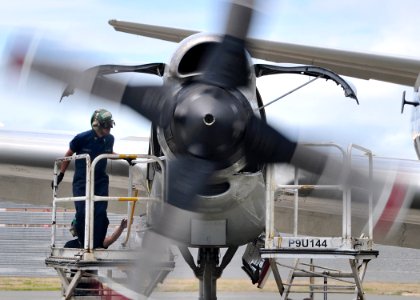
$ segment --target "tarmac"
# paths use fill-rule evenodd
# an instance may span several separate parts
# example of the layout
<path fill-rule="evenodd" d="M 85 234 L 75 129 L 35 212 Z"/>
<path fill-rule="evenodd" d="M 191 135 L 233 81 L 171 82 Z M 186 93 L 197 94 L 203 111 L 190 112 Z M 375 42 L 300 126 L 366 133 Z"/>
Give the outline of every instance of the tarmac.
<path fill-rule="evenodd" d="M 0 291 L 0 299 L 5 300 L 21 300 L 25 299 L 38 300 L 54 300 L 61 299 L 60 292 L 56 291 L 52 292 L 48 291 Z M 252 293 L 219 293 L 217 299 L 220 300 L 230 300 L 234 299 L 251 300 L 278 300 L 280 294 L 263 292 L 254 292 Z M 165 299 L 172 300 L 197 300 L 198 296 L 196 292 L 187 293 L 181 292 L 177 293 L 171 292 L 166 292 L 162 293 L 155 293 L 148 299 L 153 300 L 161 300 Z M 366 300 L 416 300 L 420 299 L 420 296 L 397 296 L 391 295 L 387 296 L 381 295 L 366 295 Z M 355 299 L 355 295 L 328 295 L 328 300 L 346 300 Z M 292 300 L 304 299 L 305 295 L 300 295 L 302 296 L 290 298 Z M 323 299 L 323 295 L 316 295 L 315 300 Z"/>

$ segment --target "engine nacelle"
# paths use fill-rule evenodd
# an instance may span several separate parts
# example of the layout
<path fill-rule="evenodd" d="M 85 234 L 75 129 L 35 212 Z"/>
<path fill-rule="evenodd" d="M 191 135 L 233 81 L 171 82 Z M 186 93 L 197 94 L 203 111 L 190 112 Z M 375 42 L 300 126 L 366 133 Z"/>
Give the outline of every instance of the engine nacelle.
<path fill-rule="evenodd" d="M 163 152 L 168 159 L 173 159 L 177 153 L 187 153 L 207 159 L 214 159 L 223 162 L 218 168 L 215 178 L 226 177 L 240 171 L 247 165 L 243 154 L 240 150 L 240 135 L 244 133 L 237 129 L 244 125 L 249 114 L 253 114 L 257 107 L 256 93 L 255 86 L 256 78 L 251 58 L 247 52 L 246 56 L 248 61 L 248 76 L 249 84 L 236 90 L 213 89 L 212 93 L 227 94 L 220 96 L 231 99 L 229 103 L 210 103 L 213 97 L 217 102 L 217 96 L 212 95 L 206 99 L 206 88 L 195 84 L 194 89 L 183 84 L 199 78 L 202 74 L 202 69 L 203 62 L 209 52 L 221 42 L 221 36 L 214 34 L 204 34 L 200 33 L 191 36 L 182 41 L 173 56 L 169 66 L 165 69 L 164 80 L 175 86 L 175 97 L 184 93 L 182 101 L 174 111 L 174 121 L 166 128 L 157 128 L 157 138 Z M 192 111 L 203 113 L 203 122 L 193 123 L 194 117 Z M 194 144 L 190 139 L 194 134 L 201 139 L 198 147 L 194 148 Z M 178 123 L 192 121 L 182 130 L 177 130 Z M 186 113 L 181 121 L 177 122 L 181 117 L 182 112 L 193 105 L 197 106 Z M 236 117 L 235 122 L 231 119 L 230 124 L 221 121 Z M 218 127 L 219 124 L 227 125 Z M 220 122 L 213 125 L 213 122 Z"/>

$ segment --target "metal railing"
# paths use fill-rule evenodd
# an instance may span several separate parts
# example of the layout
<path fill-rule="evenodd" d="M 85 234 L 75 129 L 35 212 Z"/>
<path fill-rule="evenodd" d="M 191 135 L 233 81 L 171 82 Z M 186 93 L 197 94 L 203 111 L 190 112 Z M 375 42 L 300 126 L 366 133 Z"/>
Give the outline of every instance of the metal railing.
<path fill-rule="evenodd" d="M 94 201 L 111 201 L 128 202 L 128 214 L 127 219 L 130 220 L 128 226 L 131 226 L 132 207 L 130 210 L 130 204 L 141 200 L 147 203 L 154 202 L 161 202 L 162 198 L 132 196 L 133 178 L 132 174 L 133 169 L 129 164 L 128 191 L 128 196 L 101 196 L 95 195 L 95 168 L 98 162 L 103 159 L 130 159 L 133 165 L 139 163 L 158 163 L 162 171 L 162 178 L 165 178 L 165 166 L 162 159 L 152 155 L 134 154 L 104 154 L 97 156 L 91 163 L 89 154 L 82 154 L 69 157 L 65 157 L 55 160 L 54 167 L 54 178 L 52 218 L 51 247 L 55 247 L 56 235 L 57 204 L 65 202 L 85 201 L 85 231 L 84 250 L 87 252 L 92 252 L 93 248 L 94 220 Z M 59 164 L 65 161 L 77 160 L 78 159 L 86 159 L 86 191 L 85 196 L 71 197 L 57 197 L 57 177 L 59 173 Z M 162 194 L 164 191 L 164 180 L 162 180 Z"/>
<path fill-rule="evenodd" d="M 368 193 L 369 191 L 368 200 L 368 237 L 371 241 L 373 238 L 373 189 L 372 185 L 373 183 L 373 153 L 369 150 L 361 146 L 355 144 L 351 144 L 348 148 L 347 153 L 347 167 L 350 171 L 352 167 L 352 153 L 354 149 L 360 151 L 368 157 L 368 181 L 369 179 L 368 188 Z M 348 205 L 346 209 L 347 213 L 346 220 L 343 220 L 343 224 L 346 223 L 347 227 L 346 231 L 347 237 L 351 237 L 352 233 L 351 230 L 351 189 L 347 189 L 348 196 L 346 205 Z M 344 231 L 343 234 L 344 237 Z"/>
<path fill-rule="evenodd" d="M 306 145 L 310 146 L 333 147 L 338 149 L 341 154 L 343 168 L 340 172 L 343 180 L 333 185 L 319 184 L 315 185 L 299 184 L 298 169 L 294 168 L 294 181 L 292 185 L 284 185 L 276 186 L 274 180 L 274 166 L 270 164 L 266 170 L 266 235 L 265 248 L 260 249 L 261 257 L 268 260 L 270 267 L 273 272 L 277 287 L 282 299 L 287 299 L 293 288 L 298 288 L 292 293 L 309 293 L 309 299 L 314 299 L 314 293 L 322 293 L 326 300 L 329 293 L 343 294 L 349 290 L 357 294 L 357 299 L 365 299 L 362 283 L 364 278 L 368 262 L 377 256 L 379 252 L 372 249 L 373 231 L 372 212 L 373 192 L 372 186 L 373 176 L 372 155 L 371 151 L 357 145 L 351 144 L 346 151 L 338 145 L 331 143 Z M 300 237 L 298 232 L 299 190 L 308 188 L 322 190 L 336 190 L 341 192 L 342 200 L 342 237 Z M 362 178 L 369 181 L 367 185 L 368 193 L 369 216 L 368 223 L 368 237 L 363 236 L 359 238 L 352 237 L 352 201 L 351 197 L 352 185 L 355 176 L 363 174 L 360 169 L 356 169 L 352 166 L 354 150 L 358 150 L 368 156 L 368 176 Z M 277 234 L 274 227 L 274 194 L 276 187 L 294 193 L 294 201 L 293 236 L 283 237 Z M 351 272 L 323 267 L 314 263 L 314 259 L 320 258 L 325 259 L 335 259 L 339 257 L 348 259 Z M 278 266 L 290 269 L 286 282 L 282 281 Z M 277 260 L 283 258 L 295 258 L 293 265 L 280 264 Z M 294 282 L 294 278 L 309 278 L 309 284 Z M 315 278 L 323 279 L 323 283 L 316 285 Z M 309 263 L 301 263 L 300 259 L 310 259 Z M 327 283 L 333 279 L 333 284 Z"/>
<path fill-rule="evenodd" d="M 346 244 L 347 248 L 352 246 L 347 242 L 352 238 L 352 230 L 351 217 L 352 211 L 351 188 L 345 184 L 325 185 L 306 185 L 299 184 L 298 174 L 299 172 L 298 168 L 294 168 L 294 184 L 290 185 L 276 185 L 274 178 L 274 165 L 268 165 L 266 169 L 266 232 L 265 249 L 274 249 L 282 246 L 276 240 L 276 231 L 274 225 L 274 194 L 276 189 L 292 191 L 294 195 L 294 203 L 293 210 L 294 214 L 293 223 L 293 236 L 298 236 L 299 213 L 299 190 L 305 189 L 320 190 L 337 190 L 342 192 L 342 234 L 341 239 Z M 368 236 L 369 240 L 373 240 L 373 191 L 371 187 L 373 174 L 372 157 L 372 151 L 354 144 L 350 144 L 346 152 L 340 145 L 332 143 L 311 143 L 304 146 L 317 147 L 332 147 L 338 149 L 342 157 L 342 162 L 345 172 L 350 172 L 352 168 L 352 160 L 353 150 L 357 150 L 363 152 L 368 158 L 368 181 L 369 179 L 368 212 L 369 216 L 368 223 Z M 339 239 L 331 240 L 335 243 Z M 279 239 L 281 244 L 282 238 Z"/>

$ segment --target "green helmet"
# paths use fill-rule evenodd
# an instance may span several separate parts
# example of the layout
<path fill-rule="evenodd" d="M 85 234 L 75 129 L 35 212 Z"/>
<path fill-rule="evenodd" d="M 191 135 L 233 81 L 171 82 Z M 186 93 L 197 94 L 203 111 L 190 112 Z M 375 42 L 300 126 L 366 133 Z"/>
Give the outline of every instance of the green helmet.
<path fill-rule="evenodd" d="M 104 129 L 112 128 L 115 124 L 114 120 L 112 118 L 112 114 L 108 111 L 104 109 L 97 109 L 92 115 L 91 120 L 91 124 L 92 128 L 97 127 L 106 128 Z"/>

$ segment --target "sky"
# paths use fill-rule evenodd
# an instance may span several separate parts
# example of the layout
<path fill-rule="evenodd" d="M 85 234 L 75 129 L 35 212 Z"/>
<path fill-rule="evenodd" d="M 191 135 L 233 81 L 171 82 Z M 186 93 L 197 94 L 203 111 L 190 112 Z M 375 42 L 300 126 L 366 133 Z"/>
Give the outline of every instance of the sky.
<path fill-rule="evenodd" d="M 7 46 L 18 32 L 30 32 L 35 38 L 53 40 L 71 55 L 81 56 L 93 65 L 101 63 L 136 64 L 155 62 L 169 62 L 171 55 L 176 48 L 176 44 L 136 36 L 114 31 L 107 21 L 113 19 L 219 33 L 223 24 L 223 10 L 221 1 L 121 0 L 76 0 L 72 1 L 44 0 L 36 1 L 18 0 L 5 2 L 0 5 L 0 74 L 0 128 L 26 130 L 55 130 L 75 133 L 88 129 L 90 116 L 94 109 L 105 105 L 80 94 L 72 96 L 59 103 L 63 85 L 59 83 L 50 84 L 40 80 L 29 80 L 25 86 L 5 69 Z M 412 96 L 413 88 L 380 82 L 346 78 L 356 87 L 360 105 L 345 97 L 341 88 L 333 83 L 319 80 L 268 107 L 269 122 L 278 129 L 286 132 L 300 141 L 336 142 L 345 147 L 352 142 L 371 149 L 376 155 L 412 159 L 416 158 L 411 136 L 411 107 L 406 106 L 404 114 L 400 113 L 402 91 L 406 90 L 408 99 Z M 420 28 L 416 21 L 420 3 L 415 0 L 344 0 L 340 1 L 324 0 L 264 0 L 251 35 L 255 38 L 364 52 L 391 55 L 420 59 Z M 266 76 L 257 83 L 265 103 L 308 81 L 308 76 Z M 117 124 L 113 131 L 116 136 L 148 135 L 149 130 L 147 123 L 141 117 L 127 109 L 110 106 Z M 67 60 L 67 55 L 55 59 Z"/>

